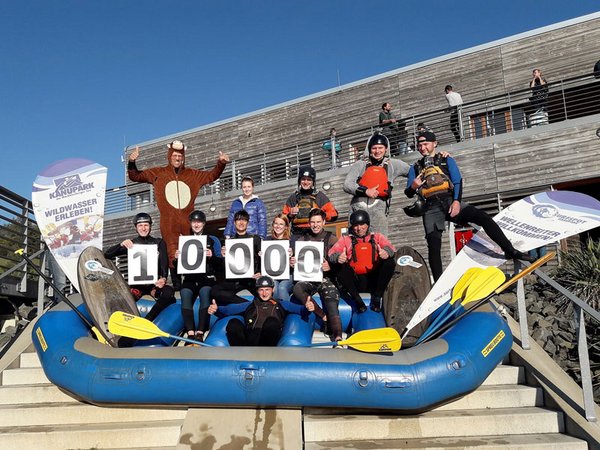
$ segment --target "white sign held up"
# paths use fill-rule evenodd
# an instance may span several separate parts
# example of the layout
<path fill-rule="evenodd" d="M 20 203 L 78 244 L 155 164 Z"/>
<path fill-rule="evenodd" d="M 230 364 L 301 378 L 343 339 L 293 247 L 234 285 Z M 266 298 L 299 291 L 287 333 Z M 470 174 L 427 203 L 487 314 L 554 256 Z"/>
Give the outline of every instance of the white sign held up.
<path fill-rule="evenodd" d="M 158 246 L 154 244 L 145 245 L 141 244 L 134 244 L 132 248 L 128 250 L 127 254 L 128 266 L 128 285 L 139 285 L 154 284 L 158 279 Z"/>
<path fill-rule="evenodd" d="M 178 274 L 202 273 L 206 273 L 206 259 L 207 239 L 207 235 L 201 235 L 199 236 L 180 236 L 178 248 L 179 252 L 177 270 Z"/>

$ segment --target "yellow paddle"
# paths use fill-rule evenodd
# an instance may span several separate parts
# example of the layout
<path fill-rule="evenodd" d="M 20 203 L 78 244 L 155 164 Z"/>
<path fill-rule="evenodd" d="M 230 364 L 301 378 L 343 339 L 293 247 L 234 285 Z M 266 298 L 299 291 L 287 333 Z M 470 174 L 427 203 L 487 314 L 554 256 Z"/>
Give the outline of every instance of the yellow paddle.
<path fill-rule="evenodd" d="M 38 268 L 28 256 L 24 253 L 24 249 L 17 249 L 14 253 L 22 257 L 38 274 L 47 283 L 52 287 L 54 292 L 60 296 L 63 301 L 67 304 L 92 331 L 98 341 L 103 344 L 110 345 L 110 344 L 105 338 L 94 324 L 71 302 L 64 294 L 61 290 L 56 287 L 51 279 Z"/>
<path fill-rule="evenodd" d="M 547 254 L 530 265 L 517 274 L 512 277 L 490 293 L 482 298 L 477 299 L 475 290 L 471 295 L 467 292 L 463 304 L 473 303 L 473 304 L 452 320 L 441 327 L 435 332 L 422 341 L 422 343 L 441 335 L 444 332 L 450 328 L 463 317 L 479 307 L 494 296 L 499 294 L 520 279 L 532 272 L 555 256 L 556 252 L 548 252 Z M 488 289 L 482 288 L 477 292 L 480 294 Z"/>
<path fill-rule="evenodd" d="M 152 322 L 144 318 L 119 311 L 117 311 L 111 314 L 108 323 L 108 328 L 111 333 L 118 335 L 140 340 L 146 340 L 158 337 L 165 337 L 179 340 L 196 345 L 210 347 L 210 345 L 191 339 L 170 334 L 162 330 Z"/>
<path fill-rule="evenodd" d="M 464 297 L 461 303 L 463 307 L 494 292 L 496 288 L 502 284 L 506 279 L 505 275 L 498 267 L 487 267 L 475 278 L 466 290 Z"/>
<path fill-rule="evenodd" d="M 393 328 L 388 327 L 365 330 L 354 333 L 349 338 L 335 342 L 312 344 L 312 347 L 330 346 L 334 345 L 341 346 L 347 346 L 363 352 L 376 353 L 385 353 L 394 352 L 400 350 L 401 344 L 401 339 L 399 333 Z"/>

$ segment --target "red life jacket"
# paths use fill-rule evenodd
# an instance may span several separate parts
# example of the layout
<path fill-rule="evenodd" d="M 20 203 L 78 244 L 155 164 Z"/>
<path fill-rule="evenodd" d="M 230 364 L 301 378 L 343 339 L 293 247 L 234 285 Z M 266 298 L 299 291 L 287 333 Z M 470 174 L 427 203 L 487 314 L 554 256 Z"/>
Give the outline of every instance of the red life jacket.
<path fill-rule="evenodd" d="M 368 164 L 362 176 L 358 180 L 359 185 L 368 189 L 378 186 L 379 193 L 378 198 L 385 200 L 391 197 L 392 186 L 388 179 L 387 168 L 387 163 L 380 166 L 376 166 Z"/>
<path fill-rule="evenodd" d="M 353 235 L 351 235 L 352 249 L 352 257 L 349 263 L 356 274 L 361 275 L 368 273 L 373 269 L 374 265 L 378 258 L 378 253 L 376 250 L 376 244 L 373 233 L 372 233 L 359 240 Z M 371 238 L 367 241 L 368 236 Z"/>

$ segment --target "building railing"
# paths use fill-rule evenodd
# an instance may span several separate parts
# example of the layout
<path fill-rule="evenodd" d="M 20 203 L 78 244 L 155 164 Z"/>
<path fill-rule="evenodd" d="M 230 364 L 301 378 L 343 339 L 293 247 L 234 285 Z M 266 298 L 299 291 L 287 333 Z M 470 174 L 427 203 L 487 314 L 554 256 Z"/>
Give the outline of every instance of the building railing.
<path fill-rule="evenodd" d="M 44 245 L 40 238 L 39 230 L 34 218 L 31 201 L 20 196 L 1 186 L 0 187 L 0 303 L 0 310 L 5 312 L 14 310 L 18 316 L 17 305 L 24 301 L 39 298 L 39 294 L 43 291 L 43 281 L 40 288 L 39 276 L 14 252 L 22 247 L 28 255 L 34 255 L 35 264 L 43 265 L 42 250 Z"/>
<path fill-rule="evenodd" d="M 368 138 L 376 129 L 387 134 L 393 144 L 392 152 L 395 156 L 407 151 L 414 151 L 420 123 L 435 132 L 440 144 L 456 143 L 457 138 L 451 129 L 451 119 L 456 120 L 460 141 L 470 141 L 495 135 L 502 134 L 599 113 L 600 109 L 600 79 L 590 74 L 547 84 L 547 94 L 540 98 L 532 96 L 532 92 L 529 88 L 488 97 L 484 91 L 483 98 L 466 103 L 454 110 L 447 108 L 399 118 L 400 127 L 393 130 L 374 124 L 367 127 L 337 133 L 333 148 L 339 148 L 338 152 L 332 149 L 330 137 L 266 151 L 259 155 L 233 160 L 227 167 L 218 181 L 201 189 L 200 196 L 212 196 L 241 188 L 241 177 L 251 176 L 258 185 L 297 178 L 298 167 L 309 163 L 320 173 L 335 167 L 349 166 L 362 155 Z M 150 187 L 129 196 L 125 185 L 107 190 L 105 210 L 107 214 L 131 211 L 148 206 L 155 207 L 152 191 Z"/>

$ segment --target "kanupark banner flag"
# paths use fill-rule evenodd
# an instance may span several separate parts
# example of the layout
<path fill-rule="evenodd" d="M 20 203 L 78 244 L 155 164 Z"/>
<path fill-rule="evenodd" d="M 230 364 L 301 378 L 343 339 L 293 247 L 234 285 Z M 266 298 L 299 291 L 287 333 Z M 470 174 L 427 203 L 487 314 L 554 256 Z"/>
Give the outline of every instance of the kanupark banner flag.
<path fill-rule="evenodd" d="M 524 252 L 547 245 L 600 226 L 600 202 L 592 197 L 580 193 L 568 191 L 549 191 L 535 194 L 520 200 L 500 212 L 493 218 L 516 249 Z M 477 232 L 462 250 L 458 253 L 432 288 L 407 326 L 403 337 L 414 327 L 451 299 L 451 291 L 457 281 L 469 268 L 499 266 L 506 262 L 502 250 L 482 230 Z"/>
<path fill-rule="evenodd" d="M 35 217 L 43 239 L 64 272 L 75 288 L 79 290 L 77 275 L 77 260 L 84 248 L 91 246 L 102 248 L 102 240 L 107 168 L 89 160 L 72 158 L 55 162 L 44 169 L 35 179 L 32 192 L 32 200 Z"/>

